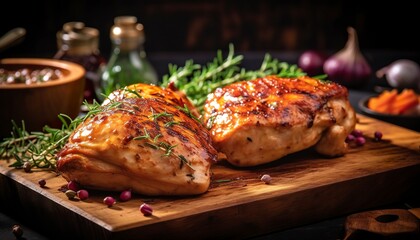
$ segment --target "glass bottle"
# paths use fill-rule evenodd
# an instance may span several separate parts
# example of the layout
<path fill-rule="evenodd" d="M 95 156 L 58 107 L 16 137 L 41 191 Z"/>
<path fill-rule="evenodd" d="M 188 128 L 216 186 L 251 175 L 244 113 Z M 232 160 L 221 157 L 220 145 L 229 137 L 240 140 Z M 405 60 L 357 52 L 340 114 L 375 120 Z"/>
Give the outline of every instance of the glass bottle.
<path fill-rule="evenodd" d="M 111 29 L 110 36 L 112 43 L 112 52 L 107 64 L 101 75 L 100 87 L 97 91 L 97 95 L 102 97 L 103 101 L 104 96 L 108 96 L 113 90 L 136 83 L 158 84 L 158 76 L 154 68 L 148 60 L 143 46 L 145 39 L 143 25 L 137 22 L 137 18 L 133 16 L 121 16 L 114 18 L 114 24 Z"/>
<path fill-rule="evenodd" d="M 83 22 L 69 22 L 64 24 L 62 30 L 57 32 L 57 44 L 58 50 L 53 58 L 58 59 L 65 60 L 77 63 L 84 67 L 86 71 L 85 80 L 85 87 L 84 98 L 90 103 L 92 103 L 94 99 L 99 100 L 95 93 L 96 85 L 98 85 L 100 79 L 99 72 L 100 68 L 106 64 L 105 58 L 100 54 L 99 47 L 99 32 L 96 28 L 86 27 Z"/>

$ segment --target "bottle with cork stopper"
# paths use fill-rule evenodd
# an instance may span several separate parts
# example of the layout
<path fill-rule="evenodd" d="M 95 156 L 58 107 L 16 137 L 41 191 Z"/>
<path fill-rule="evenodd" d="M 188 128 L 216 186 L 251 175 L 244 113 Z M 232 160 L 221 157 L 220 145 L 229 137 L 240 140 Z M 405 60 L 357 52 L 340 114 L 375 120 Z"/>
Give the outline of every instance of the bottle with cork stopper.
<path fill-rule="evenodd" d="M 136 83 L 158 84 L 158 76 L 154 68 L 149 61 L 146 55 L 144 48 L 145 37 L 143 25 L 137 22 L 137 18 L 134 16 L 119 16 L 114 18 L 114 24 L 111 29 L 110 33 L 110 37 L 112 44 L 112 50 L 111 55 L 106 66 L 101 74 L 101 79 L 99 88 L 97 90 L 97 95 L 102 95 L 102 100 L 114 90 Z"/>

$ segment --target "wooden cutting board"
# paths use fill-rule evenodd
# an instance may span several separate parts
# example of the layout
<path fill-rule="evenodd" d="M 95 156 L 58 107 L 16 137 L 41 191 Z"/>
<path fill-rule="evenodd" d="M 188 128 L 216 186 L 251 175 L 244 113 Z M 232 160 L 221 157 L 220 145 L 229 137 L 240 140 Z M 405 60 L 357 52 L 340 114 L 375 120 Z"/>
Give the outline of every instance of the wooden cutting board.
<path fill-rule="evenodd" d="M 42 222 L 41 226 L 48 226 L 49 231 L 76 239 L 160 239 L 169 238 L 192 239 L 238 239 L 303 225 L 376 207 L 402 200 L 409 192 L 419 188 L 420 176 L 420 134 L 416 132 L 360 115 L 357 129 L 364 131 L 367 141 L 363 147 L 352 147 L 347 155 L 337 158 L 324 158 L 310 149 L 288 156 L 273 163 L 255 168 L 235 168 L 224 162 L 213 167 L 214 178 L 208 192 L 202 195 L 193 197 L 170 197 L 152 198 L 136 195 L 129 202 L 120 202 L 110 208 L 102 203 L 104 197 L 110 195 L 117 198 L 119 193 L 90 191 L 90 198 L 85 201 L 71 201 L 58 189 L 67 183 L 62 177 L 48 172 L 38 172 L 28 173 L 8 167 L 7 161 L 0 161 L 0 199 L 7 204 L 18 203 L 36 221 Z M 153 207 L 153 216 L 145 217 L 139 212 L 139 207 L 145 201 Z M 383 133 L 383 141 L 374 142 L 373 134 L 377 129 Z M 271 184 L 266 184 L 259 179 L 264 174 L 269 174 L 272 178 Z M 43 178 L 47 180 L 47 188 L 41 188 L 37 181 Z"/>

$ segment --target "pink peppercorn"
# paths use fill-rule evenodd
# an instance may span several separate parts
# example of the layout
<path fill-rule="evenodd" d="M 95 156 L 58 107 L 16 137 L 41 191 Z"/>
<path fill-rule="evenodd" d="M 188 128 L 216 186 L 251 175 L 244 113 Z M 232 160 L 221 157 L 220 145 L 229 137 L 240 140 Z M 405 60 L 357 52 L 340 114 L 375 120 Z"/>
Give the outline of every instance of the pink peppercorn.
<path fill-rule="evenodd" d="M 351 132 L 351 136 L 352 135 L 357 138 L 358 137 L 362 137 L 363 136 L 363 132 L 361 130 L 355 129 Z"/>
<path fill-rule="evenodd" d="M 83 190 L 78 190 L 77 193 L 78 198 L 81 200 L 86 200 L 89 196 L 89 194 L 87 190 L 81 189 Z"/>
<path fill-rule="evenodd" d="M 375 141 L 380 141 L 382 139 L 383 135 L 381 132 L 377 131 L 374 132 L 374 137 Z"/>
<path fill-rule="evenodd" d="M 362 146 L 366 143 L 366 139 L 363 137 L 356 137 L 355 141 L 356 145 L 361 146 Z"/>
<path fill-rule="evenodd" d="M 139 210 L 143 213 L 144 216 L 148 216 L 152 215 L 153 209 L 148 204 L 144 203 L 140 206 Z"/>
<path fill-rule="evenodd" d="M 69 181 L 67 185 L 67 189 L 70 190 L 72 190 L 76 192 L 80 189 L 78 188 L 80 188 L 78 183 L 74 181 Z"/>
<path fill-rule="evenodd" d="M 345 142 L 348 143 L 353 142 L 355 140 L 355 136 L 351 134 L 350 134 L 346 137 Z"/>
<path fill-rule="evenodd" d="M 108 207 L 112 207 L 116 202 L 116 201 L 113 197 L 109 196 L 108 196 L 106 197 L 105 197 L 103 201 L 105 205 L 106 204 Z"/>
<path fill-rule="evenodd" d="M 124 190 L 126 191 L 122 191 L 120 195 L 120 200 L 122 201 L 126 201 L 130 200 L 132 196 L 131 191 L 132 190 Z"/>
<path fill-rule="evenodd" d="M 362 131 L 358 129 L 354 129 L 351 133 L 351 135 L 355 136 L 356 137 L 362 137 L 363 136 L 363 132 Z"/>

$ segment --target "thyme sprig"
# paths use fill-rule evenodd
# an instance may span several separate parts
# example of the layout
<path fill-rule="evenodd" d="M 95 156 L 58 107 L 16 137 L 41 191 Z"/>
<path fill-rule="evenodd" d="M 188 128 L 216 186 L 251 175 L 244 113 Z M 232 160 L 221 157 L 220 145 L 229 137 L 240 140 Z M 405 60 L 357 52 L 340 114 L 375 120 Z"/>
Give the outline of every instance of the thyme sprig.
<path fill-rule="evenodd" d="M 180 170 L 184 165 L 184 164 L 190 168 L 190 169 L 194 170 L 194 169 L 190 163 L 182 154 L 176 155 L 173 151 L 173 149 L 178 145 L 172 145 L 167 142 L 163 141 L 159 141 L 159 139 L 163 136 L 160 134 L 155 135 L 157 136 L 152 137 L 145 127 L 144 130 L 144 134 L 133 138 L 133 140 L 144 140 L 147 142 L 143 143 L 147 146 L 157 150 L 161 150 L 165 153 L 161 156 L 169 157 L 167 156 L 172 156 L 178 158 L 180 161 Z"/>
<path fill-rule="evenodd" d="M 169 74 L 163 76 L 161 87 L 166 87 L 173 82 L 176 88 L 184 92 L 201 113 L 203 111 L 203 107 L 208 95 L 216 89 L 238 81 L 249 80 L 270 75 L 277 75 L 281 77 L 297 77 L 307 75 L 296 65 L 291 65 L 285 62 L 282 62 L 277 59 L 273 59 L 270 54 L 266 54 L 260 68 L 256 70 L 247 70 L 239 66 L 244 58 L 243 55 L 235 55 L 233 44 L 230 44 L 228 55 L 224 58 L 221 50 L 218 50 L 216 56 L 213 61 L 202 66 L 194 63 L 193 60 L 187 60 L 182 68 L 175 65 L 169 65 Z"/>

